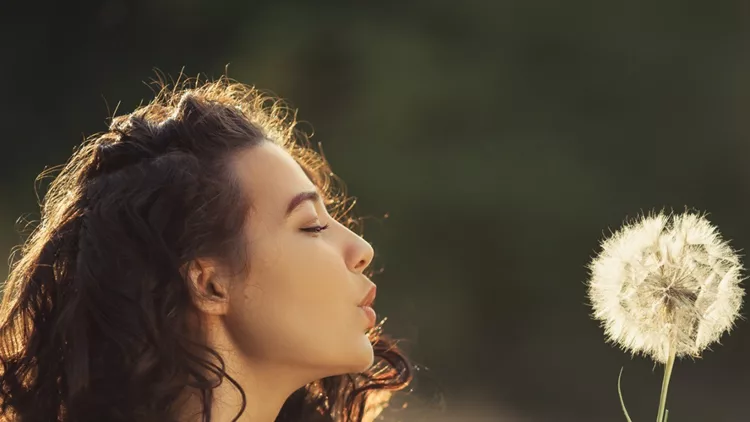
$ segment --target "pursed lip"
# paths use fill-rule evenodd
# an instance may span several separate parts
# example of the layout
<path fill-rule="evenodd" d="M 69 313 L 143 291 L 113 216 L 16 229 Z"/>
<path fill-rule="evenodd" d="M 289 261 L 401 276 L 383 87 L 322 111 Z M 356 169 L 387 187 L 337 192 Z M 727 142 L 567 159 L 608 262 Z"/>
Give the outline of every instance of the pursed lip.
<path fill-rule="evenodd" d="M 371 329 L 376 325 L 377 315 L 372 306 L 376 296 L 376 286 L 373 285 L 361 301 L 359 307 L 363 312 L 368 321 L 367 329 Z"/>
<path fill-rule="evenodd" d="M 362 300 L 358 306 L 361 307 L 372 307 L 372 305 L 375 299 L 376 295 L 376 290 L 377 290 L 376 286 L 373 286 L 368 292 Z"/>

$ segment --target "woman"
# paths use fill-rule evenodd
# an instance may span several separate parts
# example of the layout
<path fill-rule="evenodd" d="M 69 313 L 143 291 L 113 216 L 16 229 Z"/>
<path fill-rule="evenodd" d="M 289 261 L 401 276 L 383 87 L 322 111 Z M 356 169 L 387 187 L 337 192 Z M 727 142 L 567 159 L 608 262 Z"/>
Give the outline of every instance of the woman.
<path fill-rule="evenodd" d="M 366 275 L 374 253 L 370 245 L 349 229 L 348 202 L 323 157 L 310 149 L 307 139 L 295 130 L 293 117 L 283 106 L 252 88 L 223 78 L 212 83 L 184 82 L 171 89 L 162 88 L 155 100 L 127 115 L 114 117 L 107 133 L 95 135 L 78 148 L 49 189 L 42 206 L 42 219 L 12 266 L 0 310 L 0 396 L 4 421 L 214 421 L 359 421 L 371 419 L 387 401 L 390 391 L 404 388 L 411 380 L 411 366 L 392 340 L 382 336 L 370 307 L 375 296 L 375 286 Z"/>

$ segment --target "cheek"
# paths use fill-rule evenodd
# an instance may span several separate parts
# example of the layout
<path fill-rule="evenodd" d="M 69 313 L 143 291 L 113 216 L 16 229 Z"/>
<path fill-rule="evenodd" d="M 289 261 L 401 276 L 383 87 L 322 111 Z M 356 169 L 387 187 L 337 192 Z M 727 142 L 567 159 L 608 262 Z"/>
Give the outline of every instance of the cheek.
<path fill-rule="evenodd" d="M 339 258 L 327 244 L 316 239 L 303 239 L 289 245 L 274 268 L 269 268 L 268 294 L 272 296 L 276 315 L 292 323 L 314 324 L 325 326 L 335 325 L 340 320 L 347 301 L 347 295 L 351 288 L 349 278 Z"/>
<path fill-rule="evenodd" d="M 237 337 L 248 339 L 247 347 L 265 355 L 279 356 L 301 350 L 316 356 L 316 348 L 323 347 L 327 350 L 345 339 L 361 321 L 355 321 L 358 315 L 353 292 L 352 282 L 340 256 L 328 245 L 319 239 L 291 239 L 275 249 L 266 248 L 264 256 L 258 256 L 252 261 L 250 277 L 234 295 L 239 298 L 239 306 L 231 307 L 238 311 L 231 317 Z"/>

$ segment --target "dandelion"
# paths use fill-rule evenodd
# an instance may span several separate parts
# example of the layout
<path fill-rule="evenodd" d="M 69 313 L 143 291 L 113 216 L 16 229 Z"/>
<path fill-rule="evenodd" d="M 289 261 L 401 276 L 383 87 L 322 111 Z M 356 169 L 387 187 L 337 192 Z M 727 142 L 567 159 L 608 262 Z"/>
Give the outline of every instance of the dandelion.
<path fill-rule="evenodd" d="M 739 315 L 744 292 L 740 285 L 742 267 L 738 256 L 705 217 L 697 214 L 666 215 L 659 213 L 641 219 L 624 227 L 602 242 L 602 251 L 591 263 L 588 295 L 593 308 L 593 317 L 600 321 L 609 340 L 635 355 L 642 354 L 666 366 L 657 421 L 664 422 L 666 395 L 674 359 L 681 357 L 699 357 L 704 350 L 732 328 Z"/>

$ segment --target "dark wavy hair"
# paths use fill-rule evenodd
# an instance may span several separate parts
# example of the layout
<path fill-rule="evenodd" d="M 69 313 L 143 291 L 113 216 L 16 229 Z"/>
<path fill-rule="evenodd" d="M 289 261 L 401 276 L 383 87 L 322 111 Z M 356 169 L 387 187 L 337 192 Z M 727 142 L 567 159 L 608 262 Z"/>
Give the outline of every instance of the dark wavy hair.
<path fill-rule="evenodd" d="M 235 266 L 243 241 L 241 228 L 246 222 L 248 203 L 227 163 L 236 151 L 269 141 L 285 146 L 321 191 L 335 218 L 356 229 L 357 221 L 349 212 L 353 203 L 321 154 L 311 147 L 308 137 L 297 128 L 295 113 L 276 99 L 226 77 L 208 83 L 188 78 L 168 85 L 158 78 L 156 99 L 129 114 L 113 117 L 108 131 L 88 138 L 74 153 L 51 184 L 41 204 L 41 219 L 12 263 L 0 309 L 0 419 L 27 422 L 71 421 L 148 422 L 176 421 L 176 400 L 188 386 L 202 391 L 203 421 L 209 421 L 213 388 L 226 379 L 245 396 L 239 384 L 225 370 L 221 356 L 201 342 L 201 336 L 190 329 L 197 310 L 183 268 L 193 259 L 210 256 Z M 377 361 L 367 372 L 325 378 L 300 388 L 287 399 L 276 421 L 326 421 L 357 422 L 366 420 L 366 413 L 387 405 L 391 392 L 405 388 L 412 379 L 412 366 L 394 341 L 382 333 L 382 323 L 369 332 Z"/>

